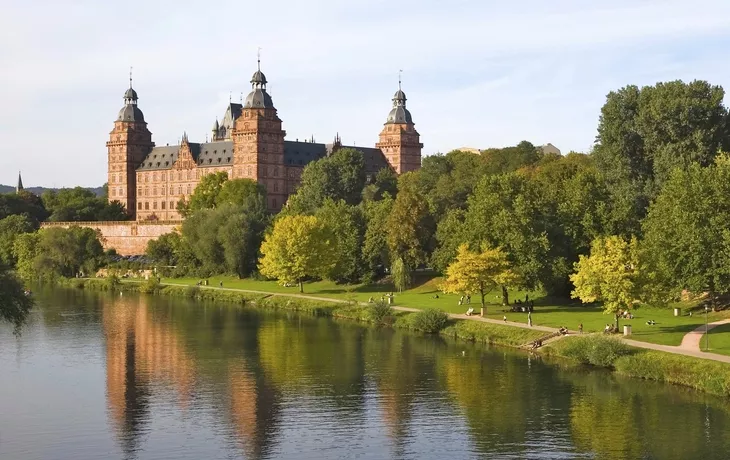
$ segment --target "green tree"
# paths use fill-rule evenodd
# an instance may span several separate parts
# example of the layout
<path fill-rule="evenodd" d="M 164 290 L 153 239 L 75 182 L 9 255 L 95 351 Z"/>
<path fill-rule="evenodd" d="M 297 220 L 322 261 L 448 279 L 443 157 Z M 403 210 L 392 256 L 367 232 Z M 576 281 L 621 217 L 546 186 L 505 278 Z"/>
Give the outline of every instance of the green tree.
<path fill-rule="evenodd" d="M 0 194 L 0 220 L 11 215 L 18 215 L 25 214 L 35 221 L 40 222 L 44 220 L 48 217 L 48 213 L 45 208 L 41 199 L 37 195 L 22 190 L 20 194 L 10 193 L 4 194 Z"/>
<path fill-rule="evenodd" d="M 387 221 L 387 241 L 390 255 L 392 260 L 402 258 L 407 267 L 416 268 L 420 265 L 426 263 L 434 245 L 435 222 L 429 211 L 429 207 L 419 190 L 418 175 L 412 171 L 399 177 L 399 192 Z"/>
<path fill-rule="evenodd" d="M 446 278 L 440 288 L 447 293 L 466 294 L 479 293 L 481 301 L 481 315 L 485 316 L 486 312 L 485 296 L 495 288 L 501 287 L 504 294 L 507 287 L 515 285 L 518 281 L 518 276 L 511 268 L 506 254 L 498 248 L 491 248 L 486 244 L 482 244 L 479 252 L 470 251 L 467 244 L 462 244 L 458 249 L 457 257 L 453 263 L 449 265 L 446 271 Z"/>
<path fill-rule="evenodd" d="M 608 94 L 605 104 L 601 110 L 595 149 L 593 153 L 597 165 L 609 184 L 615 220 L 623 223 L 619 234 L 626 235 L 635 234 L 640 231 L 639 223 L 644 216 L 649 203 L 656 195 L 675 167 L 687 168 L 693 161 L 703 166 L 711 165 L 718 152 L 729 148 L 730 134 L 727 123 L 728 111 L 723 105 L 724 91 L 720 86 L 713 86 L 703 80 L 689 83 L 674 81 L 645 87 L 628 86 Z"/>
<path fill-rule="evenodd" d="M 226 204 L 230 204 L 242 207 L 245 211 L 261 214 L 266 213 L 266 189 L 264 185 L 250 179 L 233 179 L 224 182 L 216 199 L 216 205 L 221 206 Z"/>
<path fill-rule="evenodd" d="M 542 157 L 542 150 L 531 143 L 527 141 L 522 141 L 518 145 L 511 147 L 486 149 L 481 153 L 485 165 L 484 169 L 486 174 L 499 174 L 513 172 L 523 167 L 531 165 L 539 161 Z"/>
<path fill-rule="evenodd" d="M 559 227 L 555 226 L 541 191 L 535 188 L 523 174 L 513 173 L 495 176 L 486 176 L 478 184 L 473 195 L 469 200 L 469 205 L 465 218 L 464 232 L 471 247 L 477 247 L 484 241 L 492 247 L 500 247 L 506 254 L 511 265 L 522 277 L 522 282 L 525 287 L 535 289 L 541 286 L 552 293 L 563 291 L 570 269 L 565 257 L 551 241 L 560 241 L 562 236 Z"/>
<path fill-rule="evenodd" d="M 28 315 L 33 305 L 31 298 L 25 294 L 25 290 L 19 280 L 10 272 L 0 267 L 0 320 L 13 324 L 15 333 L 18 334 Z"/>
<path fill-rule="evenodd" d="M 72 189 L 62 189 L 58 191 L 50 190 L 45 192 L 41 197 L 44 205 L 50 214 L 48 221 L 79 222 L 83 221 L 118 220 L 126 220 L 130 217 L 126 213 L 123 206 L 118 202 L 109 203 L 103 198 L 97 197 L 95 193 L 81 187 L 76 187 Z"/>
<path fill-rule="evenodd" d="M 397 187 L 398 177 L 395 172 L 395 171 L 390 168 L 381 168 L 375 176 L 374 180 L 363 189 L 363 201 L 375 201 L 382 200 L 386 194 L 390 195 L 392 197 L 397 196 Z"/>
<path fill-rule="evenodd" d="M 303 292 L 303 279 L 308 276 L 323 277 L 329 274 L 336 261 L 334 255 L 335 238 L 331 230 L 318 218 L 314 216 L 291 215 L 281 217 L 275 222 L 272 230 L 265 238 L 261 248 L 262 255 L 259 265 L 260 272 L 264 275 L 288 283 L 299 283 L 300 292 Z"/>
<path fill-rule="evenodd" d="M 13 255 L 16 261 L 16 272 L 22 279 L 29 280 L 35 280 L 38 276 L 35 269 L 35 261 L 40 251 L 39 243 L 41 238 L 39 232 L 33 233 L 24 233 L 17 236 L 14 243 Z"/>
<path fill-rule="evenodd" d="M 348 282 L 356 282 L 362 275 L 364 265 L 362 257 L 362 252 L 365 229 L 365 220 L 360 207 L 349 205 L 343 200 L 336 202 L 328 198 L 318 210 L 315 215 L 332 231 L 337 244 L 331 249 L 335 252 L 336 263 L 326 277 L 339 283 Z"/>
<path fill-rule="evenodd" d="M 175 232 L 165 234 L 154 240 L 149 240 L 145 253 L 148 258 L 164 266 L 173 266 L 178 264 L 178 248 L 182 243 L 180 234 Z"/>
<path fill-rule="evenodd" d="M 16 261 L 13 250 L 15 242 L 19 234 L 34 232 L 38 227 L 37 222 L 34 221 L 25 214 L 19 215 L 12 215 L 0 220 L 0 266 L 11 267 L 15 265 Z"/>
<path fill-rule="evenodd" d="M 362 152 L 349 148 L 342 148 L 331 155 L 316 161 L 311 162 L 305 167 L 301 177 L 301 182 L 295 194 L 290 197 L 287 203 L 287 210 L 294 214 L 302 214 L 313 213 L 329 198 L 335 201 L 344 200 L 347 204 L 355 205 L 360 202 L 365 182 L 364 158 Z"/>
<path fill-rule="evenodd" d="M 204 175 L 198 183 L 189 199 L 182 208 L 178 209 L 184 211 L 183 216 L 187 217 L 191 214 L 199 210 L 206 209 L 212 209 L 216 207 L 217 201 L 225 182 L 229 179 L 227 172 L 217 172 Z"/>
<path fill-rule="evenodd" d="M 36 234 L 22 234 L 16 240 L 14 251 L 17 262 L 18 273 L 28 279 L 32 279 L 37 277 L 51 279 L 58 276 L 73 277 L 81 271 L 92 274 L 102 262 L 104 254 L 102 246 L 95 231 L 89 228 L 74 227 L 67 228 L 53 227 L 39 230 Z"/>
<path fill-rule="evenodd" d="M 386 268 L 390 263 L 390 259 L 387 240 L 389 217 L 393 206 L 394 200 L 389 194 L 385 194 L 380 201 L 365 201 L 361 204 L 366 222 L 366 226 L 362 250 L 362 256 L 365 267 L 363 273 L 363 282 L 371 282 L 383 276 Z"/>
<path fill-rule="evenodd" d="M 398 292 L 402 292 L 408 289 L 411 283 L 411 274 L 410 269 L 405 263 L 402 257 L 399 257 L 395 259 L 391 268 L 391 275 L 393 283 L 395 287 Z"/>
<path fill-rule="evenodd" d="M 668 298 L 677 298 L 680 292 L 685 289 L 695 293 L 709 292 L 713 301 L 716 294 L 730 292 L 730 206 L 726 200 L 730 191 L 730 160 L 726 157 L 720 157 L 715 167 L 703 168 L 696 164 L 685 170 L 675 170 L 650 208 L 648 215 L 643 224 L 644 236 L 642 243 L 642 254 L 647 266 L 647 276 L 654 286 L 653 292 L 665 292 Z"/>
<path fill-rule="evenodd" d="M 619 328 L 619 311 L 633 309 L 634 302 L 638 299 L 639 257 L 637 246 L 637 240 L 633 237 L 629 242 L 618 236 L 611 236 L 603 238 L 598 238 L 593 242 L 589 256 L 582 255 L 574 266 L 575 272 L 570 278 L 575 287 L 571 295 L 585 303 L 589 303 L 598 301 L 602 302 L 605 313 L 614 315 L 616 328 Z"/>

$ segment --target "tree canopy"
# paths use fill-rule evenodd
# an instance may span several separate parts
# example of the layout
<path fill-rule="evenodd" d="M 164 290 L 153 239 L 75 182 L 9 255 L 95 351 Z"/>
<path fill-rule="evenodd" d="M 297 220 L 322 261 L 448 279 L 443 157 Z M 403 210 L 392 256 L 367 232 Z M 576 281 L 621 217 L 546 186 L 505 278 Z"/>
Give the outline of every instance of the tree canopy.
<path fill-rule="evenodd" d="M 478 252 L 470 250 L 468 244 L 462 244 L 458 249 L 455 261 L 449 265 L 446 271 L 446 278 L 440 287 L 445 293 L 466 294 L 479 293 L 481 300 L 481 315 L 486 314 L 485 296 L 494 289 L 498 287 L 504 288 L 515 285 L 518 281 L 519 277 L 511 268 L 506 254 L 499 248 L 491 248 L 486 244 L 482 244 Z"/>
<path fill-rule="evenodd" d="M 596 238 L 591 247 L 590 256 L 581 255 L 575 266 L 575 273 L 570 276 L 575 288 L 571 295 L 583 302 L 589 303 L 598 301 L 602 302 L 605 313 L 614 315 L 616 325 L 618 329 L 619 311 L 632 309 L 639 296 L 639 257 L 637 240 L 633 239 L 629 241 L 617 236 Z"/>
<path fill-rule="evenodd" d="M 275 221 L 273 228 L 266 236 L 261 247 L 262 256 L 259 263 L 259 270 L 263 275 L 280 280 L 285 283 L 298 283 L 300 288 L 303 293 L 303 282 L 306 277 L 326 277 L 336 264 L 337 242 L 332 230 L 318 216 L 290 215 L 282 217 Z"/>

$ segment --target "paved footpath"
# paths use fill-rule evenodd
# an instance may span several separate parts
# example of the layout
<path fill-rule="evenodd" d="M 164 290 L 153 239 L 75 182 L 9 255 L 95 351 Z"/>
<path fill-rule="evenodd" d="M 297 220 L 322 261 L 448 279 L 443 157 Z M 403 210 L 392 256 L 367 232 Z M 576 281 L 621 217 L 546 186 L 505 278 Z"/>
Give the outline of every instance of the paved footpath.
<path fill-rule="evenodd" d="M 662 345 L 622 338 L 623 342 L 631 346 L 647 349 L 683 355 L 697 358 L 730 363 L 730 356 L 700 351 L 699 344 L 706 327 L 702 326 L 689 333 L 684 337 L 681 345 L 677 346 Z M 298 298 L 335 303 L 351 303 L 347 300 L 321 297 L 303 294 L 281 293 L 210 286 L 200 286 L 201 289 L 214 289 L 259 294 L 271 296 L 278 296 Z M 448 314 L 450 318 L 478 321 L 506 326 L 517 327 L 543 331 L 548 333 L 557 332 L 557 328 L 534 325 L 531 327 L 524 323 L 506 322 L 490 318 L 485 318 L 478 316 L 468 316 L 464 314 Z M 393 306 L 393 310 L 413 312 L 421 311 L 414 308 Z M 730 319 L 709 323 L 708 330 L 722 324 L 730 323 Z M 164 285 L 181 286 L 186 287 L 191 285 L 175 283 L 160 283 Z M 359 302 L 360 305 L 369 305 L 364 302 Z"/>

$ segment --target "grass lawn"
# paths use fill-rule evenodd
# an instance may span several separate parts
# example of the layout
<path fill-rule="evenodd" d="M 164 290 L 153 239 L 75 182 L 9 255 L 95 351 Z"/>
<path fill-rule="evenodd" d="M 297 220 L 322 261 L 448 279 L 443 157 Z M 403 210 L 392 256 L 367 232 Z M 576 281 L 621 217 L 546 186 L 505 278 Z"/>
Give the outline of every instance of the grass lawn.
<path fill-rule="evenodd" d="M 640 308 L 634 311 L 634 320 L 620 320 L 620 326 L 631 324 L 632 328 L 632 339 L 666 345 L 679 345 L 684 335 L 704 323 L 704 314 L 697 310 L 691 318 L 688 313 L 694 304 L 686 302 L 673 305 L 682 308 L 682 316 L 674 317 L 672 308 Z M 532 316 L 533 324 L 552 327 L 565 326 L 571 330 L 577 330 L 580 323 L 584 325 L 584 332 L 602 331 L 607 323 L 613 323 L 613 317 L 604 314 L 599 307 L 587 307 L 568 299 L 554 299 L 532 291 L 529 296 L 535 299 L 535 308 Z M 425 274 L 416 274 L 413 288 L 396 295 L 394 305 L 415 308 L 437 308 L 450 313 L 464 313 L 469 306 L 458 305 L 460 295 L 442 293 L 438 289 L 440 278 Z M 315 296 L 367 302 L 371 296 L 376 299 L 395 290 L 391 284 L 351 285 L 339 285 L 330 281 L 305 282 L 303 294 Z M 300 294 L 297 286 L 285 287 L 274 281 L 261 281 L 225 276 L 209 277 L 209 286 L 217 287 L 222 280 L 223 287 L 289 294 Z M 505 312 L 498 290 L 487 295 L 487 317 L 500 320 L 506 315 L 509 322 L 527 322 L 527 313 Z M 199 278 L 163 279 L 164 282 L 195 285 Z M 718 312 L 709 314 L 709 322 L 730 317 L 730 312 Z M 524 300 L 526 291 L 510 291 L 510 300 L 520 298 Z M 472 296 L 471 304 L 477 313 L 479 309 L 479 296 Z M 728 338 L 726 348 L 730 355 L 730 338 Z M 650 326 L 645 323 L 649 320 L 655 321 L 656 325 Z"/>
<path fill-rule="evenodd" d="M 730 324 L 726 324 L 715 327 L 709 331 L 709 342 L 710 348 L 708 352 L 726 355 L 730 355 Z M 700 344 L 701 351 L 705 351 L 706 338 L 704 335 Z"/>

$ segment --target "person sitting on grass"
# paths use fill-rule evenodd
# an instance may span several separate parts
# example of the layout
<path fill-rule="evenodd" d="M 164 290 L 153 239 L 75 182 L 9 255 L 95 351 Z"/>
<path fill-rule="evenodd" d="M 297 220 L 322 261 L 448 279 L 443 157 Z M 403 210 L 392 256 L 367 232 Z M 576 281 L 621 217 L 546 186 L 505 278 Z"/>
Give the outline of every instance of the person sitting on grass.
<path fill-rule="evenodd" d="M 469 316 L 473 315 L 474 311 L 473 307 L 471 307 L 467 310 L 466 315 Z"/>
<path fill-rule="evenodd" d="M 507 320 L 507 319 L 506 315 L 503 315 L 503 320 L 506 324 Z"/>
<path fill-rule="evenodd" d="M 371 296 L 368 301 L 368 303 L 374 303 L 374 298 Z"/>
<path fill-rule="evenodd" d="M 607 324 L 606 325 L 603 331 L 605 335 L 611 332 L 611 325 Z"/>

